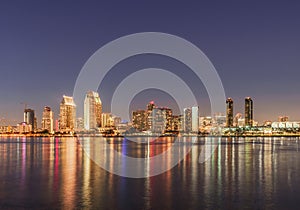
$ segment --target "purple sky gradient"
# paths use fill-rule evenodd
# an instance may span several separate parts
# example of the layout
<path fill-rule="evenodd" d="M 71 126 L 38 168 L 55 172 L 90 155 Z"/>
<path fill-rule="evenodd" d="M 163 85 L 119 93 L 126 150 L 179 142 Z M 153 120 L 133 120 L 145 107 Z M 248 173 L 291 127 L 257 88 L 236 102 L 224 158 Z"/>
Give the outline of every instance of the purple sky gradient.
<path fill-rule="evenodd" d="M 18 122 L 22 120 L 24 106 L 20 102 L 27 102 L 29 107 L 36 110 L 39 122 L 43 106 L 48 105 L 52 107 L 57 118 L 62 94 L 71 95 L 77 75 L 88 58 L 99 48 L 108 42 L 125 35 L 139 32 L 154 31 L 173 34 L 185 38 L 199 47 L 208 57 L 212 61 L 222 80 L 227 97 L 232 97 L 235 103 L 234 112 L 244 112 L 243 104 L 245 96 L 251 96 L 254 101 L 254 118 L 261 122 L 268 119 L 276 120 L 279 115 L 288 115 L 293 120 L 300 120 L 300 58 L 300 3 L 291 4 L 284 1 L 277 3 L 273 1 L 260 1 L 248 3 L 237 1 L 225 1 L 221 3 L 194 3 L 178 4 L 173 1 L 165 2 L 157 1 L 110 4 L 106 3 L 88 3 L 84 1 L 77 3 L 72 1 L 64 2 L 12 1 L 0 2 L 0 100 L 0 118 L 6 118 Z M 108 78 L 109 83 L 114 84 L 121 80 L 136 67 L 165 67 L 179 74 L 185 72 L 184 68 L 173 61 L 159 56 L 130 58 L 114 68 Z M 193 75 L 188 74 L 184 77 L 194 89 L 199 103 L 201 116 L 209 114 L 209 105 L 207 95 L 201 83 L 194 80 Z M 138 107 L 148 102 L 144 101 L 149 93 L 149 99 L 155 100 L 150 92 L 145 92 L 139 96 L 140 100 L 135 100 L 132 107 Z M 109 97 L 111 89 L 100 87 L 99 92 L 104 105 L 104 111 L 108 111 L 104 100 Z M 173 102 L 161 94 L 157 94 L 157 100 L 165 105 Z"/>

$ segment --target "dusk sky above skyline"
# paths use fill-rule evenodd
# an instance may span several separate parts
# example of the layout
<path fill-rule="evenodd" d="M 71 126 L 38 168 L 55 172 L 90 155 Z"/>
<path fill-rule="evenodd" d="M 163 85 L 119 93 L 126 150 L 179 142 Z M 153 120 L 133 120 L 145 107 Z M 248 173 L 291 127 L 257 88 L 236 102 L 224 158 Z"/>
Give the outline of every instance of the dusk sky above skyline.
<path fill-rule="evenodd" d="M 0 117 L 18 121 L 22 120 L 24 106 L 22 102 L 28 103 L 28 107 L 36 110 L 39 122 L 44 105 L 52 107 L 57 118 L 59 111 L 59 104 L 63 95 L 72 95 L 76 79 L 83 65 L 92 54 L 105 44 L 122 36 L 140 32 L 160 32 L 173 34 L 191 42 L 203 51 L 213 64 L 220 76 L 227 96 L 233 98 L 235 104 L 234 113 L 244 112 L 244 100 L 245 96 L 252 96 L 254 103 L 254 119 L 260 122 L 264 120 L 276 120 L 279 115 L 287 115 L 292 120 L 300 120 L 300 95 L 299 91 L 300 63 L 300 3 L 296 2 L 292 4 L 282 1 L 278 3 L 273 1 L 250 3 L 235 1 L 226 1 L 219 3 L 196 3 L 180 4 L 173 1 L 165 2 L 142 2 L 136 1 L 111 4 L 98 2 L 69 2 L 9 1 L 0 3 L 0 68 L 1 72 L 0 83 Z M 132 71 L 142 68 L 156 67 L 169 69 L 184 77 L 185 81 L 193 87 L 200 107 L 200 115 L 209 115 L 209 102 L 204 88 L 200 81 L 195 80 L 192 74 L 185 74 L 185 67 L 172 59 L 161 56 L 150 55 L 132 57 L 118 64 L 107 77 L 108 88 L 99 89 L 99 93 L 104 106 L 104 111 L 108 110 L 106 102 L 115 86 Z M 143 108 L 149 100 L 158 101 L 160 106 L 166 106 L 172 99 L 156 92 L 146 91 L 135 97 L 133 108 Z"/>

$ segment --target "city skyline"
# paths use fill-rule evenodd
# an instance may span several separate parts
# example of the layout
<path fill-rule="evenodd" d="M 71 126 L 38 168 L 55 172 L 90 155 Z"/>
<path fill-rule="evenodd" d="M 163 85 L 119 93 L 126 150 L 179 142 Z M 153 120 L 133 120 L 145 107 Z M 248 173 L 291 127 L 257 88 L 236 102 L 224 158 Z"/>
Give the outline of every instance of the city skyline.
<path fill-rule="evenodd" d="M 0 1 L 0 167 L 0 209 L 179 209 L 299 209 L 300 176 L 300 94 L 299 90 L 300 66 L 300 1 L 173 1 L 39 1 L 27 0 L 23 1 Z"/>
<path fill-rule="evenodd" d="M 63 95 L 63 99 L 59 105 L 60 111 L 55 115 L 51 107 L 47 106 L 44 106 L 42 116 L 38 118 L 34 109 L 28 108 L 26 103 L 23 112 L 23 121 L 18 121 L 15 125 L 9 121 L 3 121 L 0 126 L 15 126 L 20 123 L 24 122 L 32 127 L 30 128 L 34 131 L 40 128 L 51 131 L 57 130 L 57 125 L 53 124 L 57 121 L 60 120 L 65 109 L 64 104 L 74 107 L 70 112 L 73 117 L 71 124 L 73 124 L 71 127 L 75 128 L 76 123 L 78 119 L 83 120 L 83 129 L 88 130 L 104 127 L 102 124 L 110 124 L 107 120 L 117 116 L 111 113 L 102 112 L 102 102 L 98 92 L 92 91 L 88 91 L 82 104 L 84 105 L 84 113 L 82 117 L 77 115 L 76 105 L 72 96 Z M 139 118 L 146 118 L 153 114 L 149 113 L 149 111 L 170 110 L 172 116 L 176 117 L 183 116 L 183 127 L 186 126 L 184 120 L 186 119 L 185 115 L 189 112 L 190 130 L 194 132 L 199 125 L 195 123 L 195 116 L 206 118 L 216 116 L 214 115 L 226 116 L 226 121 L 224 122 L 224 126 L 229 127 L 234 127 L 238 126 L 237 119 L 242 119 L 245 126 L 260 126 L 264 125 L 268 122 L 286 122 L 291 120 L 290 116 L 284 115 L 280 115 L 274 116 L 274 120 L 265 119 L 262 121 L 257 121 L 254 116 L 253 111 L 254 113 L 253 101 L 251 97 L 248 96 L 244 98 L 244 110 L 239 110 L 235 111 L 235 101 L 230 97 L 225 100 L 226 112 L 224 113 L 211 113 L 211 115 L 206 115 L 199 111 L 199 106 L 195 106 L 187 107 L 180 111 L 177 111 L 178 107 L 175 107 L 175 112 L 171 105 L 169 109 L 169 105 L 157 107 L 155 104 L 154 100 L 149 101 L 147 105 L 148 112 L 139 107 L 135 109 L 131 107 L 130 114 L 131 112 L 131 119 L 122 119 L 123 122 L 135 123 L 134 114 L 137 114 Z M 140 130 L 148 130 L 151 126 L 151 122 L 148 126 L 146 122 L 145 128 Z M 145 105 L 148 102 L 144 101 Z"/>

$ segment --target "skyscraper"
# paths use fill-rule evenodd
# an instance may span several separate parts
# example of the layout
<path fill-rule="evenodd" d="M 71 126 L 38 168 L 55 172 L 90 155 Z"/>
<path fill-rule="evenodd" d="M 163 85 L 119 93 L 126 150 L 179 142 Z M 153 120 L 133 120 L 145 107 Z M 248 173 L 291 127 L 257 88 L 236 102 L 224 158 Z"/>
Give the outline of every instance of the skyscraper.
<path fill-rule="evenodd" d="M 249 127 L 253 126 L 253 102 L 251 98 L 250 97 L 246 97 L 245 100 L 245 126 L 251 126 Z"/>
<path fill-rule="evenodd" d="M 86 130 L 95 129 L 101 126 L 101 121 L 102 107 L 102 103 L 99 96 L 98 92 L 88 91 L 85 97 L 84 104 L 84 127 Z"/>
<path fill-rule="evenodd" d="M 60 120 L 59 125 L 60 131 L 66 132 L 70 132 L 74 131 L 75 127 L 76 119 L 76 106 L 74 102 L 73 97 L 66 96 L 64 95 L 61 103 L 60 104 Z"/>
<path fill-rule="evenodd" d="M 43 111 L 42 124 L 42 128 L 43 130 L 47 130 L 50 134 L 51 133 L 53 132 L 53 112 L 50 107 L 46 106 L 45 106 Z"/>
<path fill-rule="evenodd" d="M 24 123 L 25 121 L 27 125 L 31 125 L 31 131 L 35 131 L 35 114 L 34 110 L 30 109 L 25 109 L 24 112 Z"/>
<path fill-rule="evenodd" d="M 151 128 L 151 132 L 156 133 L 164 133 L 166 131 L 167 125 L 167 116 L 166 109 L 162 108 L 153 108 L 152 113 L 152 119 Z"/>
<path fill-rule="evenodd" d="M 152 126 L 152 120 L 153 122 L 152 116 L 153 118 L 152 111 L 155 107 L 156 109 L 155 103 L 154 105 L 154 101 L 150 101 L 147 105 L 147 123 L 146 127 L 147 125 L 147 130 L 150 130 Z"/>
<path fill-rule="evenodd" d="M 198 133 L 199 129 L 199 107 L 197 106 L 193 106 L 191 110 L 192 110 L 192 132 L 194 133 Z"/>
<path fill-rule="evenodd" d="M 226 127 L 232 127 L 233 125 L 233 100 L 230 98 L 229 97 L 226 101 Z"/>
<path fill-rule="evenodd" d="M 172 130 L 172 126 L 173 114 L 172 109 L 171 109 L 167 107 L 162 107 L 164 108 L 160 108 L 165 111 L 166 125 L 165 129 L 166 131 L 170 131 Z"/>
<path fill-rule="evenodd" d="M 184 109 L 183 118 L 183 129 L 185 133 L 187 133 L 191 132 L 192 128 L 192 112 L 191 108 L 186 108 Z"/>
<path fill-rule="evenodd" d="M 181 129 L 181 120 L 182 116 L 181 115 L 177 116 L 172 115 L 174 116 L 172 116 L 171 126 L 171 130 L 174 131 L 180 131 Z"/>
<path fill-rule="evenodd" d="M 197 133 L 199 129 L 199 107 L 197 106 L 195 106 L 191 108 L 186 108 L 184 109 L 183 124 L 183 128 L 185 133 L 191 133 L 189 132 Z"/>

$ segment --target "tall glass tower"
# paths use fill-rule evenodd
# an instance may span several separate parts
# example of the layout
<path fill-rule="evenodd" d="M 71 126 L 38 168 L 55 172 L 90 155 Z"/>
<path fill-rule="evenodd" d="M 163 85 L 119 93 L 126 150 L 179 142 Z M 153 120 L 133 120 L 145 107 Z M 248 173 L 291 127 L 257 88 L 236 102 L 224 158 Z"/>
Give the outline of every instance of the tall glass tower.
<path fill-rule="evenodd" d="M 98 92 L 88 91 L 85 97 L 84 104 L 84 128 L 87 130 L 95 129 L 101 126 L 101 121 L 102 107 L 102 103 L 99 96 Z"/>
<path fill-rule="evenodd" d="M 249 127 L 253 126 L 253 102 L 251 98 L 250 97 L 246 97 L 245 100 L 245 126 L 251 126 Z"/>
<path fill-rule="evenodd" d="M 199 128 L 199 107 L 197 106 L 195 106 L 191 108 L 185 108 L 183 112 L 184 112 L 183 120 L 183 124 L 184 132 L 187 133 L 194 132 L 192 133 L 197 133 Z"/>
<path fill-rule="evenodd" d="M 45 106 L 43 111 L 42 124 L 42 128 L 43 130 L 47 130 L 50 134 L 51 133 L 53 132 L 53 112 L 50 107 L 46 106 Z"/>
<path fill-rule="evenodd" d="M 73 132 L 75 128 L 76 118 L 76 106 L 74 102 L 73 97 L 65 96 L 64 94 L 62 102 L 60 104 L 60 114 L 59 127 L 60 131 L 65 132 Z"/>
<path fill-rule="evenodd" d="M 26 124 L 31 125 L 31 131 L 35 131 L 35 114 L 34 110 L 30 109 L 25 109 L 24 112 L 24 122 L 26 122 Z"/>
<path fill-rule="evenodd" d="M 192 132 L 194 133 L 198 133 L 199 127 L 199 108 L 198 106 L 194 106 L 193 108 L 192 106 Z"/>
<path fill-rule="evenodd" d="M 226 101 L 226 127 L 232 127 L 233 125 L 233 100 L 230 98 L 229 97 Z"/>

